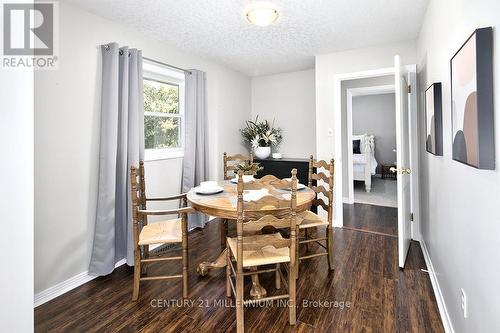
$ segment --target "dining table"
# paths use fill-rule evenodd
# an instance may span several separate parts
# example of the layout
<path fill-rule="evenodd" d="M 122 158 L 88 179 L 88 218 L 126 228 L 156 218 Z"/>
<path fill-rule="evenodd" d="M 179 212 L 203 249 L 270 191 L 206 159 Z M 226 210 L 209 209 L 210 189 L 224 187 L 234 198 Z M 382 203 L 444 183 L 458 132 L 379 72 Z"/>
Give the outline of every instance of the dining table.
<path fill-rule="evenodd" d="M 203 194 L 197 193 L 197 188 L 192 188 L 187 194 L 187 199 L 191 206 L 197 211 L 216 218 L 225 219 L 232 223 L 236 223 L 237 217 L 237 186 L 236 182 L 229 180 L 217 181 L 217 185 L 221 187 L 222 191 L 214 194 Z M 296 212 L 298 213 L 310 209 L 312 203 L 317 194 L 309 187 L 302 185 L 297 192 L 297 201 Z M 199 264 L 197 270 L 198 274 L 202 276 L 206 275 L 212 270 L 222 269 L 226 267 L 226 253 L 227 249 L 223 249 L 219 256 L 213 262 L 204 261 Z M 273 186 L 271 182 L 262 181 L 259 187 L 268 189 L 268 194 L 280 198 L 288 198 L 290 193 L 289 189 L 280 188 Z M 258 276 L 256 274 L 252 276 L 252 287 L 250 291 L 251 298 L 258 299 L 266 296 L 267 292 L 260 284 Z M 259 183 L 260 179 L 256 179 L 252 182 Z M 273 208 L 269 208 L 271 212 Z"/>

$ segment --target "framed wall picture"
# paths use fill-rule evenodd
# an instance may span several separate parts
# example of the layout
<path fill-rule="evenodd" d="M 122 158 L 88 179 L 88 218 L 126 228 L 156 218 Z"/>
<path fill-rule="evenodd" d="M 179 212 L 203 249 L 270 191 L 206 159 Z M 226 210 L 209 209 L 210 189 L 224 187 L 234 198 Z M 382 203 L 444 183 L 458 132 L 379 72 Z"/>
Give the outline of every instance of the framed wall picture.
<path fill-rule="evenodd" d="M 488 27 L 475 30 L 450 61 L 451 69 L 451 103 L 453 144 L 452 159 L 480 169 L 494 170 L 495 166 L 493 86 L 493 41 L 492 28 Z"/>
<path fill-rule="evenodd" d="M 442 112 L 442 92 L 441 83 L 433 83 L 425 92 L 425 113 L 426 135 L 426 151 L 438 156 L 443 156 L 443 145 Z"/>

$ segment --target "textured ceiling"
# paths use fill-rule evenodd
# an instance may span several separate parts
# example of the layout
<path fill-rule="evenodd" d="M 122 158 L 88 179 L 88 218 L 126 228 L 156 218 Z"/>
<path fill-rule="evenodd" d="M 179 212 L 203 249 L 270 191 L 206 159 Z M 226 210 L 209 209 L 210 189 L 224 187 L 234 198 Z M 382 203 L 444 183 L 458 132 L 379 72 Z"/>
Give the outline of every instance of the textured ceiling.
<path fill-rule="evenodd" d="M 412 39 L 417 37 L 428 0 L 274 0 L 270 1 L 280 13 L 280 19 L 274 24 L 267 27 L 256 27 L 247 22 L 245 16 L 246 9 L 254 1 L 236 0 L 67 0 L 98 15 L 133 27 L 143 33 L 151 35 L 179 48 L 214 60 L 229 67 L 251 76 L 270 74 L 312 68 L 314 64 L 314 55 Z"/>

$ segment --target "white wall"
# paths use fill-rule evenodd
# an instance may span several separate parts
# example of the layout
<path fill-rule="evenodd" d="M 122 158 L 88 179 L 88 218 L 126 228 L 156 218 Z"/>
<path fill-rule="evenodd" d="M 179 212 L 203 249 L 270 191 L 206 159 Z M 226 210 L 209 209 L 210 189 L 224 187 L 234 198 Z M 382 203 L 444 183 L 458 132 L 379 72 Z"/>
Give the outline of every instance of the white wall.
<path fill-rule="evenodd" d="M 407 41 L 394 44 L 382 45 L 374 47 L 358 49 L 316 56 L 315 72 L 316 76 L 316 141 L 317 153 L 319 158 L 332 158 L 334 155 L 334 137 L 326 135 L 328 128 L 334 129 L 334 116 L 333 112 L 335 103 L 334 98 L 334 76 L 338 74 L 392 67 L 394 66 L 394 55 L 399 54 L 402 58 L 403 63 L 408 64 L 414 64 L 416 60 L 415 41 Z"/>
<path fill-rule="evenodd" d="M 271 121 L 275 118 L 275 124 L 283 129 L 283 141 L 279 148 L 284 157 L 303 158 L 307 158 L 316 151 L 315 142 L 316 131 L 315 126 L 315 74 L 313 69 L 303 71 L 293 72 L 267 76 L 256 77 L 252 78 L 252 118 L 255 118 L 258 114 L 260 119 L 267 119 Z"/>
<path fill-rule="evenodd" d="M 186 53 L 113 22 L 101 18 L 61 1 L 60 6 L 60 58 L 59 69 L 54 71 L 38 71 L 35 76 L 35 278 L 35 293 L 43 290 L 87 270 L 92 247 L 96 201 L 100 115 L 100 59 L 98 45 L 113 41 L 143 50 L 143 56 L 185 68 L 196 68 L 207 72 L 211 168 L 210 173 L 214 179 L 221 175 L 222 151 L 243 152 L 238 130 L 251 113 L 251 92 L 250 79 L 246 76 L 204 59 Z M 179 193 L 182 159 L 170 159 L 147 163 L 146 170 L 150 186 L 148 193 L 166 195 Z"/>
<path fill-rule="evenodd" d="M 500 267 L 498 263 L 498 253 L 500 253 L 500 171 L 500 109 L 500 65 L 498 56 L 500 52 L 500 36 L 498 31 L 500 22 L 500 2 L 496 0 L 442 0 L 430 1 L 418 41 L 418 57 L 420 93 L 433 82 L 442 82 L 443 110 L 443 157 L 435 156 L 425 152 L 425 141 L 423 112 L 420 113 L 421 199 L 422 210 L 421 225 L 422 236 L 430 255 L 455 332 L 500 332 Z M 496 164 L 496 171 L 478 170 L 452 160 L 452 149 L 450 103 L 450 59 L 475 29 L 487 26 L 494 26 L 494 82 Z M 460 300 L 460 288 L 464 288 L 467 296 L 469 310 L 468 319 L 463 319 Z"/>
<path fill-rule="evenodd" d="M 375 136 L 375 156 L 378 162 L 379 167 L 377 170 L 379 173 L 381 164 L 393 164 L 396 159 L 396 153 L 392 150 L 396 149 L 395 93 L 382 94 L 362 96 L 357 96 L 353 97 L 352 106 L 352 120 L 353 134 L 362 134 L 367 133 Z"/>
<path fill-rule="evenodd" d="M 0 115 L 0 150 L 2 154 L 2 163 L 0 163 L 0 173 L 2 177 L 2 185 L 0 191 L 0 209 L 2 213 L 1 223 L 2 229 L 0 236 L 0 249 L 2 265 L 0 276 L 0 320 L 1 330 L 5 332 L 32 332 L 34 327 L 33 306 L 33 169 L 33 69 L 18 69 L 7 70 L 0 68 L 0 100 L 2 104 Z M 29 3 L 29 1 L 12 1 L 16 2 Z M 0 5 L 3 6 L 3 0 Z"/>

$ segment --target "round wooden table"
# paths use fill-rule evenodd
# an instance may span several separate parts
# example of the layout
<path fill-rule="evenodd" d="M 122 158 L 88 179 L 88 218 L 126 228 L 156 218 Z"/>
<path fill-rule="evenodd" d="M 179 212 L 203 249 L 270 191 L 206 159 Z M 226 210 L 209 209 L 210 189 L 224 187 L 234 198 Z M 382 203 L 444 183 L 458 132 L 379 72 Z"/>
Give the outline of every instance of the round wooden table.
<path fill-rule="evenodd" d="M 187 199 L 193 208 L 202 213 L 219 218 L 235 222 L 237 218 L 237 189 L 236 184 L 232 183 L 228 180 L 218 182 L 218 184 L 224 188 L 223 192 L 212 195 L 205 195 L 197 194 L 193 188 L 187 194 Z M 297 191 L 297 212 L 301 212 L 309 209 L 316 194 L 312 189 L 307 187 Z M 226 267 L 226 250 L 225 248 L 215 261 L 211 262 L 203 262 L 199 264 L 197 271 L 202 276 L 207 275 L 209 271 Z M 265 297 L 266 293 L 265 289 L 261 286 L 258 280 L 258 275 L 252 276 L 253 284 L 251 295 L 255 298 Z M 262 186 L 268 189 L 271 195 L 283 197 L 283 195 L 290 194 L 288 190 L 277 189 L 268 183 L 263 183 Z"/>
<path fill-rule="evenodd" d="M 208 215 L 224 219 L 233 220 L 237 220 L 237 212 L 236 208 L 237 198 L 237 191 L 236 184 L 232 183 L 228 180 L 223 181 L 219 181 L 218 185 L 223 187 L 224 191 L 220 193 L 212 195 L 205 195 L 197 194 L 192 188 L 187 194 L 187 198 L 193 208 L 200 212 L 204 213 Z M 301 212 L 310 208 L 312 201 L 315 197 L 315 192 L 306 186 L 304 189 L 297 191 L 297 212 Z M 290 191 L 277 189 L 269 184 L 263 184 L 263 186 L 269 190 L 269 194 L 277 196 L 282 196 L 290 193 Z"/>

